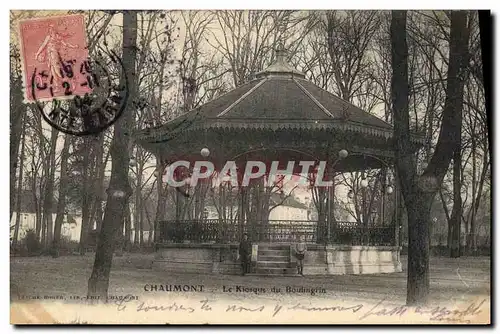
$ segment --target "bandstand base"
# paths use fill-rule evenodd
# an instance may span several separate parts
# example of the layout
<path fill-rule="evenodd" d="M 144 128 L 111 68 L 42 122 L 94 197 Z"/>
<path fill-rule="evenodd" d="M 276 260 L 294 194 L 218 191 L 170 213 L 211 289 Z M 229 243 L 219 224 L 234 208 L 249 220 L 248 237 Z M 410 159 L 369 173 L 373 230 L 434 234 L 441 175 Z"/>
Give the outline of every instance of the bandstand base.
<path fill-rule="evenodd" d="M 315 245 L 308 248 L 305 259 L 303 271 L 304 275 L 333 275 L 356 274 L 368 274 L 387 273 L 402 272 L 402 265 L 400 259 L 400 254 L 401 248 L 393 246 L 361 246 L 331 245 L 323 246 Z"/>
<path fill-rule="evenodd" d="M 310 244 L 304 262 L 303 275 L 330 275 L 363 274 L 391 273 L 403 271 L 400 259 L 401 247 L 389 246 L 366 246 L 324 245 Z M 238 244 L 223 244 L 175 243 L 157 244 L 157 250 L 153 265 L 154 269 L 173 272 L 196 273 L 235 274 L 241 274 L 241 264 L 238 258 Z M 296 268 L 295 256 L 289 255 L 289 268 Z M 259 265 L 259 258 L 253 265 L 253 269 Z M 286 248 L 290 245 L 281 245 Z"/>
<path fill-rule="evenodd" d="M 170 243 L 168 244 L 158 244 L 154 262 L 153 263 L 153 269 L 162 269 L 173 272 L 200 273 L 237 274 L 241 273 L 241 265 L 238 259 L 238 244 L 224 244 L 176 243 Z"/>

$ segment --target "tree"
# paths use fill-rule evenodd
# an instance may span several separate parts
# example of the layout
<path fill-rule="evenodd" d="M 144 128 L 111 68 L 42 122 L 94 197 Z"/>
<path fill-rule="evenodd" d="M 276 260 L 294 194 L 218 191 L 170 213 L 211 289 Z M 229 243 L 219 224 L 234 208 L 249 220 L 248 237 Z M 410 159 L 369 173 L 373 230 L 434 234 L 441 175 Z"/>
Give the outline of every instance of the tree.
<path fill-rule="evenodd" d="M 249 10 L 251 11 L 215 11 L 215 20 L 222 32 L 222 36 L 213 34 L 214 44 L 209 44 L 220 52 L 224 60 L 230 67 L 233 81 L 233 87 L 237 87 L 253 78 L 254 74 L 264 68 L 268 60 L 272 60 L 275 49 L 279 46 L 286 46 L 290 50 L 297 48 L 306 36 L 307 31 L 300 26 L 306 18 L 296 12 L 283 10 L 279 11 Z"/>
<path fill-rule="evenodd" d="M 467 64 L 468 44 L 467 13 L 462 11 L 451 11 L 451 19 L 448 76 L 447 80 L 446 97 L 439 136 L 434 153 L 422 175 L 417 175 L 416 160 L 414 153 L 415 148 L 412 142 L 409 118 L 408 49 L 406 38 L 406 29 L 407 15 L 406 11 L 393 11 L 391 22 L 392 71 L 391 90 L 393 107 L 396 166 L 408 217 L 408 262 L 407 305 L 427 303 L 429 291 L 429 245 L 430 211 L 435 196 L 441 185 L 459 141 L 463 100 L 464 76 Z"/>
<path fill-rule="evenodd" d="M 337 94 L 345 100 L 351 102 L 360 94 L 364 84 L 369 78 L 367 72 L 369 64 L 368 57 L 369 48 L 372 40 L 379 28 L 380 23 L 379 14 L 375 11 L 327 11 L 325 32 L 327 37 L 328 52 L 330 56 Z"/>
<path fill-rule="evenodd" d="M 102 200 L 102 191 L 104 179 L 104 170 L 107 159 L 103 164 L 103 159 L 109 146 L 105 141 L 105 134 L 109 131 L 104 132 L 94 136 L 85 136 L 72 144 L 79 148 L 73 152 L 74 159 L 78 160 L 78 164 L 69 167 L 78 173 L 78 183 L 73 183 L 76 185 L 78 200 L 81 206 L 82 220 L 80 238 L 80 254 L 84 256 L 89 240 L 89 236 L 94 226 L 93 222 L 102 220 L 102 214 L 100 211 Z M 114 12 L 96 11 L 75 11 L 86 16 L 87 47 L 91 58 L 97 60 L 101 63 L 106 63 L 99 55 L 99 49 L 106 45 L 106 36 L 109 35 L 109 29 L 110 23 L 114 16 Z M 91 176 L 97 175 L 96 179 Z"/>
<path fill-rule="evenodd" d="M 58 195 L 57 210 L 55 222 L 53 239 L 52 244 L 52 253 L 54 257 L 58 257 L 61 237 L 61 228 L 63 223 L 65 212 L 68 181 L 67 169 L 68 163 L 69 151 L 70 147 L 71 139 L 69 135 L 65 134 L 63 147 L 61 155 L 61 163 Z"/>
<path fill-rule="evenodd" d="M 25 121 L 26 107 L 23 103 L 22 88 L 21 65 L 20 54 L 16 45 L 11 45 L 10 54 L 10 60 L 11 64 L 10 69 L 10 85 L 11 89 L 10 100 L 10 195 L 10 214 L 9 219 L 11 218 L 13 213 L 15 200 L 15 187 L 16 175 L 18 164 L 18 155 L 23 123 Z"/>
<path fill-rule="evenodd" d="M 111 179 L 107 191 L 108 197 L 105 210 L 104 217 L 99 235 L 93 269 L 88 282 L 88 296 L 98 296 L 106 301 L 109 284 L 109 276 L 117 237 L 123 225 L 125 212 L 125 207 L 132 192 L 128 179 L 129 163 L 129 137 L 126 132 L 130 129 L 132 111 L 129 103 L 122 116 L 114 125 L 114 134 L 110 149 L 112 161 Z M 137 11 L 128 10 L 123 12 L 123 45 L 122 60 L 124 69 L 121 74 L 120 81 L 120 86 L 125 88 L 125 81 L 128 81 L 129 90 L 132 94 L 131 98 L 132 102 L 135 89 L 136 78 L 135 67 L 137 48 Z"/>
<path fill-rule="evenodd" d="M 26 133 L 25 126 L 24 123 L 22 129 L 21 148 L 21 152 L 19 161 L 20 169 L 19 167 L 18 185 L 17 189 L 16 210 L 16 219 L 14 229 L 14 234 L 13 241 L 12 245 L 14 249 L 17 249 L 17 245 L 18 241 L 20 225 L 21 221 L 21 203 L 23 198 L 22 194 L 23 190 L 23 182 L 24 178 L 23 176 L 25 168 L 24 165 L 25 157 L 26 139 L 25 141 Z M 11 194 L 11 197 L 14 197 L 13 194 Z"/>

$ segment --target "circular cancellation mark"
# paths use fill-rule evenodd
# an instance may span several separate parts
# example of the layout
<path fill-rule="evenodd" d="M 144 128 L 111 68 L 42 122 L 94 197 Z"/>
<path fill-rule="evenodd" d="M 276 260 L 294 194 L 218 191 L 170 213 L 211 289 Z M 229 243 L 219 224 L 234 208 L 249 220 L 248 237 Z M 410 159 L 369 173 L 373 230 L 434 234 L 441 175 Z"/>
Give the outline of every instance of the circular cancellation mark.
<path fill-rule="evenodd" d="M 124 111 L 129 97 L 128 80 L 122 60 L 111 50 L 109 54 L 98 53 L 99 60 L 92 60 L 88 59 L 78 64 L 74 61 L 60 59 L 60 69 L 57 78 L 47 71 L 39 71 L 35 68 L 31 81 L 32 94 L 37 107 L 45 121 L 60 131 L 69 134 L 79 136 L 96 134 L 103 131 L 117 121 Z M 85 86 L 90 91 L 82 96 L 72 94 L 76 85 Z M 51 97 L 47 99 L 37 99 L 37 92 L 48 89 Z M 110 67 L 122 73 L 115 74 L 111 73 L 106 69 Z M 120 84 L 120 77 L 124 79 Z M 54 96 L 57 90 L 58 96 Z"/>

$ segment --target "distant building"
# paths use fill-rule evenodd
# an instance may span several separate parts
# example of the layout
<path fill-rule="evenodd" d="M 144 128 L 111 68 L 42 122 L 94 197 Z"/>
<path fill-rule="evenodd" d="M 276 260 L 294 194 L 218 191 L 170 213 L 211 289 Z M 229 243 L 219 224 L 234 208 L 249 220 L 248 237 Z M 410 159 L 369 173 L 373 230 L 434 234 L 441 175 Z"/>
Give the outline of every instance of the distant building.
<path fill-rule="evenodd" d="M 37 213 L 34 196 L 31 190 L 24 189 L 21 193 L 21 209 L 19 213 L 20 221 L 18 240 L 22 240 L 29 229 L 36 230 L 36 221 Z M 61 230 L 61 236 L 74 241 L 79 241 L 81 229 L 81 216 L 78 214 L 65 214 Z M 18 212 L 14 211 L 10 223 L 10 237 L 14 237 L 16 220 L 17 220 Z M 52 211 L 52 220 L 55 224 L 56 214 L 56 209 L 57 201 L 54 199 Z"/>
<path fill-rule="evenodd" d="M 269 217 L 270 220 L 287 220 L 306 221 L 310 221 L 310 211 L 307 205 L 298 201 L 295 197 L 289 196 L 283 199 L 282 199 L 277 196 L 272 197 L 272 206 L 279 204 L 271 210 Z"/>
<path fill-rule="evenodd" d="M 311 211 L 306 204 L 300 202 L 295 198 L 291 196 L 288 196 L 282 199 L 279 194 L 276 194 L 271 197 L 270 204 L 271 210 L 269 214 L 269 220 L 284 220 L 307 221 L 311 221 Z M 221 208 L 217 208 L 214 204 L 209 202 L 205 207 L 204 212 L 204 219 L 218 219 Z M 226 217 L 230 218 L 235 217 L 238 210 L 237 206 L 235 206 L 226 208 Z"/>

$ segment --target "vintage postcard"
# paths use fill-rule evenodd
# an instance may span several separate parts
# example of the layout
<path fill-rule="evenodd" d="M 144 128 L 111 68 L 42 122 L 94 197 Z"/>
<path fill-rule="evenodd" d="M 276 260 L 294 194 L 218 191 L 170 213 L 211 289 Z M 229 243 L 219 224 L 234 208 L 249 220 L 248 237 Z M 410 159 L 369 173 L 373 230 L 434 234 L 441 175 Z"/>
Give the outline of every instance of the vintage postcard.
<path fill-rule="evenodd" d="M 491 324 L 491 139 L 489 135 L 490 50 L 490 11 L 456 10 L 401 11 L 334 10 L 161 10 L 79 10 L 63 11 L 15 10 L 10 12 L 10 314 L 11 324 Z"/>

